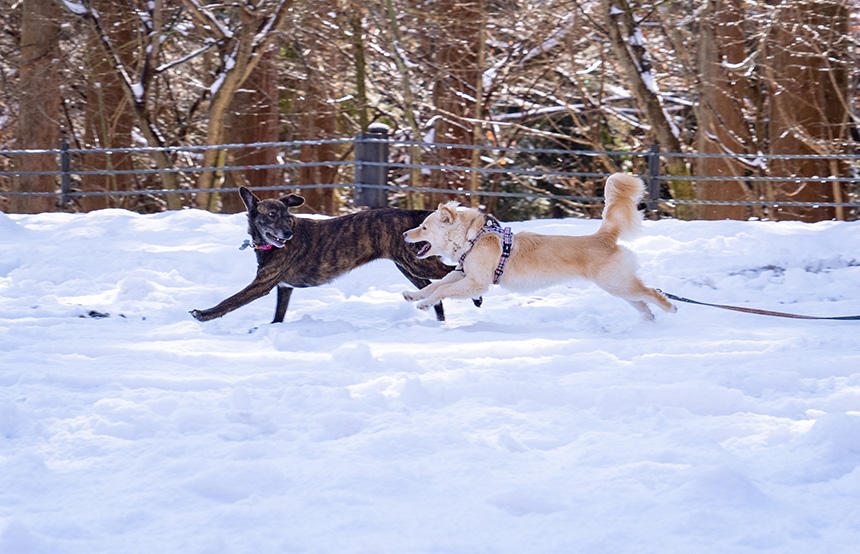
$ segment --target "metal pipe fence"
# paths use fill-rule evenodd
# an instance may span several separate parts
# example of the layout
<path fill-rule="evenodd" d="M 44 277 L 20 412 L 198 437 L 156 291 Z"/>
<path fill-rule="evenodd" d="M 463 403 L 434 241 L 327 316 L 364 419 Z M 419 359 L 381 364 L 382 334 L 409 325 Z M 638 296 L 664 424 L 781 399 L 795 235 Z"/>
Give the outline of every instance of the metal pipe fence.
<path fill-rule="evenodd" d="M 355 205 L 376 207 L 387 203 L 386 192 L 433 193 L 453 195 L 532 199 L 551 199 L 601 203 L 603 197 L 528 191 L 472 190 L 465 188 L 418 187 L 392 184 L 389 179 L 390 170 L 444 171 L 550 179 L 604 179 L 609 173 L 532 168 L 514 165 L 503 167 L 476 167 L 438 163 L 417 164 L 389 159 L 394 148 L 418 147 L 428 151 L 461 149 L 478 150 L 499 159 L 514 155 L 537 155 L 639 159 L 646 169 L 640 176 L 646 184 L 646 205 L 649 212 L 658 213 L 659 205 L 706 205 L 800 207 L 831 207 L 860 208 L 857 196 L 860 189 L 860 154 L 764 154 L 754 155 L 661 152 L 655 145 L 646 151 L 603 151 L 429 143 L 390 139 L 384 133 L 373 129 L 352 138 L 234 144 L 183 146 L 74 149 L 64 142 L 59 149 L 0 150 L 0 157 L 51 155 L 58 159 L 57 169 L 48 171 L 0 171 L 0 177 L 35 175 L 58 176 L 58 189 L 50 192 L 0 190 L 0 197 L 55 196 L 60 206 L 69 204 L 73 199 L 88 196 L 112 196 L 157 195 L 235 192 L 238 187 L 196 188 L 191 186 L 174 189 L 154 188 L 123 190 L 86 191 L 73 189 L 73 179 L 95 175 L 146 174 L 220 172 L 278 169 L 290 170 L 311 167 L 345 167 L 354 169 L 353 183 L 324 184 L 286 184 L 252 187 L 256 190 L 293 190 L 335 188 L 353 188 Z M 84 170 L 71 167 L 73 158 L 93 154 L 146 154 L 158 151 L 175 154 L 184 153 L 193 155 L 208 150 L 230 150 L 274 148 L 284 151 L 318 145 L 351 145 L 354 151 L 354 159 L 310 162 L 288 162 L 272 164 L 169 167 L 165 168 L 109 169 Z M 737 200 L 675 199 L 661 196 L 661 183 L 667 181 L 770 183 L 854 183 L 858 185 L 849 201 L 829 202 L 811 202 L 759 199 Z M 735 159 L 751 166 L 760 166 L 768 160 L 839 160 L 847 169 L 847 175 L 798 176 L 750 175 L 739 176 L 689 175 L 666 175 L 661 172 L 661 160 L 674 157 Z"/>

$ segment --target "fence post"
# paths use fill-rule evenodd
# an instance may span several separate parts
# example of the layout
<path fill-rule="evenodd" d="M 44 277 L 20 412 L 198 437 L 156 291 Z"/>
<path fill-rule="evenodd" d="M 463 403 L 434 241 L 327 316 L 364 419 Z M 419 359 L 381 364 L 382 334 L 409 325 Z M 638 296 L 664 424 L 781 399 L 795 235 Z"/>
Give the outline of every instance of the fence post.
<path fill-rule="evenodd" d="M 647 197 L 646 206 L 650 216 L 654 219 L 660 219 L 658 202 L 660 195 L 660 182 L 659 178 L 660 168 L 660 144 L 652 144 L 647 155 L 648 169 L 647 192 Z"/>
<path fill-rule="evenodd" d="M 70 202 L 69 194 L 71 190 L 70 165 L 69 144 L 67 140 L 63 139 L 60 145 L 61 186 L 61 193 L 58 206 L 63 207 L 67 206 Z"/>
<path fill-rule="evenodd" d="M 388 138 L 388 126 L 381 124 L 374 124 L 369 127 L 367 131 L 356 135 L 354 146 L 354 158 L 356 163 L 354 180 L 355 188 L 354 203 L 358 206 L 366 206 L 371 208 L 384 207 L 387 203 L 387 196 L 384 187 L 387 183 L 388 167 L 382 164 L 388 161 L 389 147 L 388 142 L 376 142 L 376 140 L 383 140 Z M 372 162 L 374 165 L 366 165 L 361 162 Z M 374 142 L 367 142 L 368 139 L 374 139 Z M 370 187 L 362 185 L 374 185 Z"/>

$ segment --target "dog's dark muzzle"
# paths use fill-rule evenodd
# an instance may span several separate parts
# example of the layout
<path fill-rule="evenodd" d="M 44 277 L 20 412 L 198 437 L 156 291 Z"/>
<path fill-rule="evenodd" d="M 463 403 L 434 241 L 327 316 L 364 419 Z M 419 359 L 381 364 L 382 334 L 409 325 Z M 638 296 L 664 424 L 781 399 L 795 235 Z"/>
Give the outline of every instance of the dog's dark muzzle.
<path fill-rule="evenodd" d="M 287 229 L 282 231 L 276 235 L 277 234 L 268 231 L 263 233 L 266 240 L 271 244 L 280 248 L 284 246 L 287 241 L 291 240 L 293 236 L 293 232 Z"/>

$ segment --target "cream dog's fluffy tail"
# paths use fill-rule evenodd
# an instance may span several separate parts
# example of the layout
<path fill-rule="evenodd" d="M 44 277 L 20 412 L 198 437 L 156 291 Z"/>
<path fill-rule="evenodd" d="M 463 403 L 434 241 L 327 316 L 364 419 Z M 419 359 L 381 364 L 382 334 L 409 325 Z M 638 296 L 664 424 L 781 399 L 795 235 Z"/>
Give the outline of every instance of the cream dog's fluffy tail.
<path fill-rule="evenodd" d="M 603 213 L 603 221 L 597 233 L 611 236 L 613 240 L 634 236 L 640 230 L 642 217 L 637 208 L 637 204 L 644 194 L 644 186 L 641 180 L 633 176 L 621 173 L 614 173 L 607 178 L 604 195 L 605 199 L 605 207 Z"/>

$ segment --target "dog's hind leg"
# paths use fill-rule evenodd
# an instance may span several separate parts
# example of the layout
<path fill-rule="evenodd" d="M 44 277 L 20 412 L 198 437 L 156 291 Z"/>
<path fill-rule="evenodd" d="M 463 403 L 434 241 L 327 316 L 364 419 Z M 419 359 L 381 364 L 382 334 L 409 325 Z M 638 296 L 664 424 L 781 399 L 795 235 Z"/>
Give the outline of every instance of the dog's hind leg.
<path fill-rule="evenodd" d="M 658 305 L 662 309 L 668 312 L 673 313 L 677 312 L 677 307 L 673 304 L 660 292 L 655 289 L 646 288 L 647 293 L 651 301 Z"/>
<path fill-rule="evenodd" d="M 651 311 L 646 302 L 638 300 L 632 300 L 626 299 L 636 310 L 640 312 L 643 318 L 648 321 L 653 321 L 655 318 L 654 314 Z"/>
<path fill-rule="evenodd" d="M 272 323 L 279 323 L 283 322 L 284 318 L 289 302 L 292 293 L 294 289 L 291 287 L 279 284 L 277 287 L 277 296 L 275 314 Z"/>
<path fill-rule="evenodd" d="M 430 280 L 415 276 L 404 266 L 395 262 L 395 264 L 401 272 L 416 288 L 421 289 L 431 284 Z M 445 321 L 444 309 L 441 301 L 440 301 L 434 305 L 434 309 L 437 321 Z"/>
<path fill-rule="evenodd" d="M 595 281 L 599 286 L 612 295 L 622 298 L 627 301 L 642 314 L 644 319 L 653 321 L 654 317 L 646 302 L 654 303 L 667 312 L 674 312 L 678 309 L 667 300 L 664 296 L 654 289 L 645 286 L 634 274 L 624 279 L 620 279 L 616 276 L 609 280 L 604 279 Z"/>

